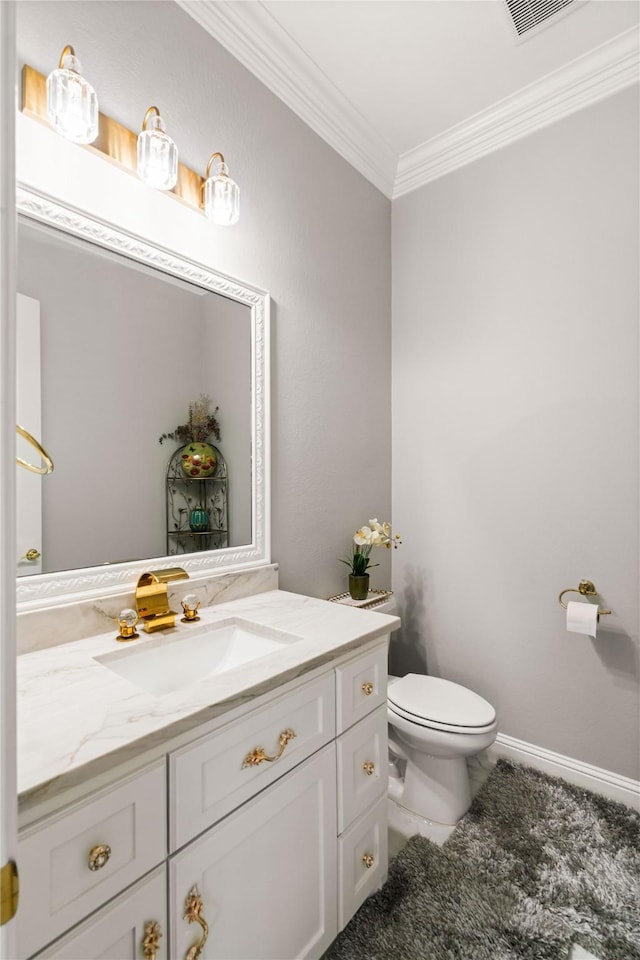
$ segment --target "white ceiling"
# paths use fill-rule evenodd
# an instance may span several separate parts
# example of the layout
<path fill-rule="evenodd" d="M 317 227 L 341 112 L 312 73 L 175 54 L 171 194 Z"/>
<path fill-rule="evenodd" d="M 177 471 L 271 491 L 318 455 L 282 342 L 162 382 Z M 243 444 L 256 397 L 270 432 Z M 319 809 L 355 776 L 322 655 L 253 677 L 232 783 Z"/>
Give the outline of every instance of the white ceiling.
<path fill-rule="evenodd" d="M 535 105 L 538 126 L 557 118 L 563 112 L 556 101 L 550 114 L 540 108 L 567 88 L 565 114 L 589 101 L 574 97 L 579 83 L 593 100 L 596 83 L 605 95 L 638 79 L 639 0 L 578 0 L 524 38 L 518 38 L 504 0 L 267 0 L 177 1 L 337 150 L 390 197 L 401 194 L 457 166 L 452 151 L 464 162 L 478 154 L 478 128 L 491 129 L 494 141 L 496 123 L 509 126 L 519 137 L 535 127 L 531 120 L 523 129 L 522 116 Z M 467 160 L 460 147 L 467 149 L 470 132 L 477 141 Z M 506 141 L 504 128 L 493 149 Z"/>

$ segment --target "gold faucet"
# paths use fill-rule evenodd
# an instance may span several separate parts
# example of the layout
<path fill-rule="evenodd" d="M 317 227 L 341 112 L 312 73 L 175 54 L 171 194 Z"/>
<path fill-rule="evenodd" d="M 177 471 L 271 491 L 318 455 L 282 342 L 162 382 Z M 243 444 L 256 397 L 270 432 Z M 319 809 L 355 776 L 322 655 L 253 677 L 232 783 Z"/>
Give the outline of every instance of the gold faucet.
<path fill-rule="evenodd" d="M 169 608 L 167 582 L 189 578 L 187 572 L 183 568 L 176 567 L 149 572 L 141 575 L 138 581 L 135 594 L 137 611 L 145 631 L 149 633 L 175 626 L 176 613 Z"/>

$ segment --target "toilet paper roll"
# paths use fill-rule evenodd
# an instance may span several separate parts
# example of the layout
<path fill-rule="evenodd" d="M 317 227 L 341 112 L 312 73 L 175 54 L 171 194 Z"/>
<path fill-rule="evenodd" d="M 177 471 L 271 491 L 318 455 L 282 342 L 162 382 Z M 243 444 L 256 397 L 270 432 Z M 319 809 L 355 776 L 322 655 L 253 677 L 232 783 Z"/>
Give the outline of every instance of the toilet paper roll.
<path fill-rule="evenodd" d="M 581 634 L 596 638 L 599 615 L 599 606 L 596 604 L 574 601 L 567 602 L 566 627 L 567 631 Z"/>

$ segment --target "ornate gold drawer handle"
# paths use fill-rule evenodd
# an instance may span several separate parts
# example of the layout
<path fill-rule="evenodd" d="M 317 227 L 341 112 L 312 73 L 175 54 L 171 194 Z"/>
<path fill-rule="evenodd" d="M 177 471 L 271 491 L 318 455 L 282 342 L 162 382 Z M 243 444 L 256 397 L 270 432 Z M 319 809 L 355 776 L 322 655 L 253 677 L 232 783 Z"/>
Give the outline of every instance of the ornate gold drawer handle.
<path fill-rule="evenodd" d="M 156 921 L 149 921 L 145 923 L 142 945 L 143 955 L 146 960 L 156 960 L 157 955 L 159 948 L 159 942 L 162 935 L 160 924 Z"/>
<path fill-rule="evenodd" d="M 375 771 L 375 764 L 372 762 L 365 762 L 363 765 L 363 771 L 369 776 L 373 775 Z"/>
<path fill-rule="evenodd" d="M 109 859 L 111 854 L 111 849 L 109 845 L 105 844 L 101 844 L 93 847 L 90 851 L 88 857 L 88 866 L 91 871 L 96 871 L 105 866 Z"/>
<path fill-rule="evenodd" d="M 374 862 L 374 858 L 370 853 L 365 853 L 362 858 L 362 861 L 367 869 L 369 869 L 373 866 Z"/>
<path fill-rule="evenodd" d="M 279 741 L 279 750 L 275 755 L 271 756 L 267 755 L 262 747 L 258 747 L 246 755 L 243 762 L 242 767 L 257 766 L 264 762 L 272 762 L 276 761 L 282 756 L 287 745 L 296 735 L 293 730 L 287 729 L 280 734 Z"/>
<path fill-rule="evenodd" d="M 39 442 L 24 428 L 16 424 L 16 429 L 17 433 L 29 442 L 33 446 L 44 461 L 45 466 L 36 466 L 19 457 L 16 457 L 16 463 L 33 473 L 41 475 L 47 475 L 53 472 L 54 466 L 52 461 L 49 455 Z"/>
<path fill-rule="evenodd" d="M 185 906 L 184 919 L 190 923 L 197 922 L 201 927 L 203 932 L 199 942 L 190 947 L 185 957 L 185 960 L 199 960 L 208 937 L 209 928 L 207 923 L 202 916 L 203 906 L 203 902 L 196 884 L 191 889 L 185 901 Z"/>
<path fill-rule="evenodd" d="M 366 682 L 362 684 L 362 692 L 367 696 L 371 695 L 374 690 L 374 684 L 370 682 Z"/>

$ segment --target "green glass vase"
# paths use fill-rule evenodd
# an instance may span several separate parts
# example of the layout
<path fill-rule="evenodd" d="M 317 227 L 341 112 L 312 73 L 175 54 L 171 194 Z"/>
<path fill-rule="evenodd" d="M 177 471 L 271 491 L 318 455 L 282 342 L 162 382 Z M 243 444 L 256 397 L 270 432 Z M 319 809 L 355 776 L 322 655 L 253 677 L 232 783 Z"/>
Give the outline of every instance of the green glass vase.
<path fill-rule="evenodd" d="M 349 574 L 349 594 L 353 600 L 363 600 L 367 599 L 369 590 L 369 574 L 359 575 Z"/>
<path fill-rule="evenodd" d="M 189 517 L 189 526 L 192 532 L 203 532 L 208 530 L 209 524 L 209 515 L 206 509 L 199 506 L 191 510 Z"/>

